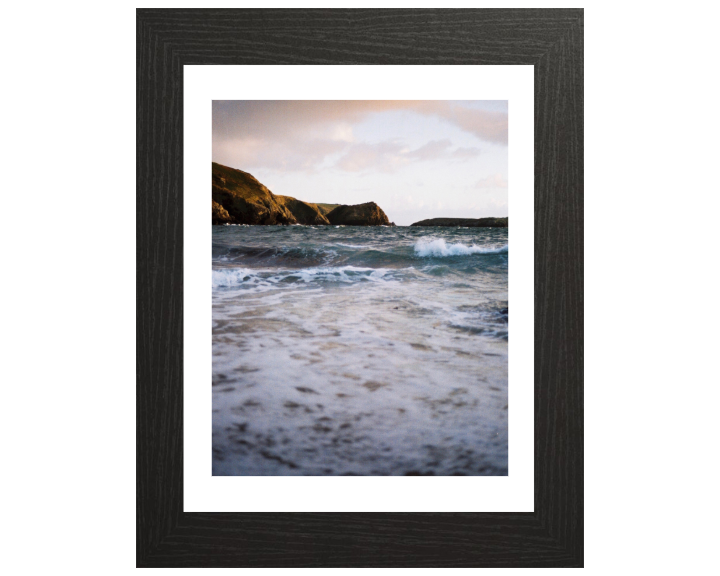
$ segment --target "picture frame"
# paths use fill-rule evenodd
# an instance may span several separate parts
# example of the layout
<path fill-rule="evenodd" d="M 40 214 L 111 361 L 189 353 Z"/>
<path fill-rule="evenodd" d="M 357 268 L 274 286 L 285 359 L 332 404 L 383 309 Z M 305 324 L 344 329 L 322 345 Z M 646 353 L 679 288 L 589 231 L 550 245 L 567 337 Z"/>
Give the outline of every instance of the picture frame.
<path fill-rule="evenodd" d="M 138 9 L 137 14 L 137 312 L 137 501 L 136 566 L 140 567 L 583 567 L 583 9 Z M 535 65 L 535 251 L 534 274 L 535 300 L 535 511 L 529 513 L 190 513 L 183 512 L 183 65 L 294 64 Z"/>

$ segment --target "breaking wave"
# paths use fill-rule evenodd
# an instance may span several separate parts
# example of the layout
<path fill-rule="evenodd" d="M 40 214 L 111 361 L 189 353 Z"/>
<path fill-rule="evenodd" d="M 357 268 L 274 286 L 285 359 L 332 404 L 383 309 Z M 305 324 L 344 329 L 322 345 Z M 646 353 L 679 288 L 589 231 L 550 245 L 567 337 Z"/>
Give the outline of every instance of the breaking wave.
<path fill-rule="evenodd" d="M 443 239 L 420 239 L 414 246 L 415 253 L 421 257 L 434 257 L 463 256 L 475 254 L 496 254 L 508 252 L 508 245 L 497 247 L 488 247 L 472 245 L 468 246 L 461 243 L 449 244 Z"/>
<path fill-rule="evenodd" d="M 271 286 L 283 283 L 289 283 L 302 282 L 307 283 L 316 281 L 349 283 L 361 281 L 381 281 L 390 270 L 379 268 L 363 268 L 350 266 L 342 267 L 319 267 L 296 270 L 276 270 L 268 271 L 239 268 L 233 268 L 213 269 L 212 274 L 212 288 L 224 288 L 236 286 Z"/>

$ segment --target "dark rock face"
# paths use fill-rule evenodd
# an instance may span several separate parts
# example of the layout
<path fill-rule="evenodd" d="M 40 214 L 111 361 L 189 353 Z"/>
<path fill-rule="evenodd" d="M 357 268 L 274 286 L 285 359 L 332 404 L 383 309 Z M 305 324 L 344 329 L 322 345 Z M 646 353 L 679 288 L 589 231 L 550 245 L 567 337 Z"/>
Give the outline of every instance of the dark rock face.
<path fill-rule="evenodd" d="M 295 224 L 316 225 L 340 224 L 347 225 L 391 225 L 383 211 L 373 202 L 354 206 L 325 204 L 318 205 L 287 196 L 275 195 L 250 174 L 215 163 L 212 163 L 212 224 L 234 224 L 279 225 Z M 334 213 L 333 220 L 329 218 Z"/>
<path fill-rule="evenodd" d="M 459 227 L 508 227 L 508 217 L 502 218 L 486 218 L 476 219 L 454 218 L 437 218 L 420 221 L 412 224 L 411 226 L 436 226 Z"/>
<path fill-rule="evenodd" d="M 212 203 L 212 224 L 215 225 L 227 224 L 232 222 L 232 219 L 226 210 L 219 204 L 213 200 Z"/>
<path fill-rule="evenodd" d="M 304 202 L 291 197 L 275 195 L 275 198 L 289 210 L 295 218 L 299 224 L 310 225 L 328 225 L 329 221 L 316 205 Z"/>
<path fill-rule="evenodd" d="M 336 207 L 341 206 L 338 204 L 333 204 L 315 203 L 317 204 L 312 204 L 317 207 L 320 212 L 325 216 Z"/>
<path fill-rule="evenodd" d="M 382 209 L 375 202 L 369 202 L 364 204 L 354 205 L 342 205 L 337 207 L 327 214 L 327 218 L 331 224 L 336 225 L 366 226 L 373 225 L 390 225 L 390 222 Z"/>

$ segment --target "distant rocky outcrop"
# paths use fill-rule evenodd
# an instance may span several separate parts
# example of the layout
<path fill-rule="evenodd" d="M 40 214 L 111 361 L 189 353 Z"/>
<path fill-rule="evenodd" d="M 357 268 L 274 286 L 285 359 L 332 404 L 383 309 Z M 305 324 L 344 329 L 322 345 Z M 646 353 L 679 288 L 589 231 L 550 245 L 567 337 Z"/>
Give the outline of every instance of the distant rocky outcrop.
<path fill-rule="evenodd" d="M 364 204 L 354 205 L 340 205 L 327 214 L 327 218 L 331 224 L 336 225 L 366 226 L 369 225 L 392 225 L 383 210 L 374 202 L 369 202 Z"/>
<path fill-rule="evenodd" d="M 373 202 L 352 206 L 333 204 L 315 204 L 302 201 L 292 197 L 274 194 L 249 173 L 212 162 L 212 224 L 236 224 L 281 225 L 294 224 L 317 225 L 339 224 L 350 225 L 390 225 L 384 212 Z"/>
<path fill-rule="evenodd" d="M 411 224 L 411 226 L 434 226 L 457 227 L 497 227 L 508 228 L 508 217 L 500 218 L 490 218 L 471 219 L 463 218 L 437 218 L 424 220 Z"/>

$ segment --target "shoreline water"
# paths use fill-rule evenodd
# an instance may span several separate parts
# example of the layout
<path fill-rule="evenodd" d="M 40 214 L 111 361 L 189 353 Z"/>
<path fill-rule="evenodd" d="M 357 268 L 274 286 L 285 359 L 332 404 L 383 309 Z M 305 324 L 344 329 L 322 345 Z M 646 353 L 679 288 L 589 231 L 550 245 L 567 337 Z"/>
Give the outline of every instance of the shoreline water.
<path fill-rule="evenodd" d="M 213 475 L 453 475 L 507 475 L 507 229 L 430 229 L 403 227 L 257 226 L 217 226 L 213 228 Z"/>

